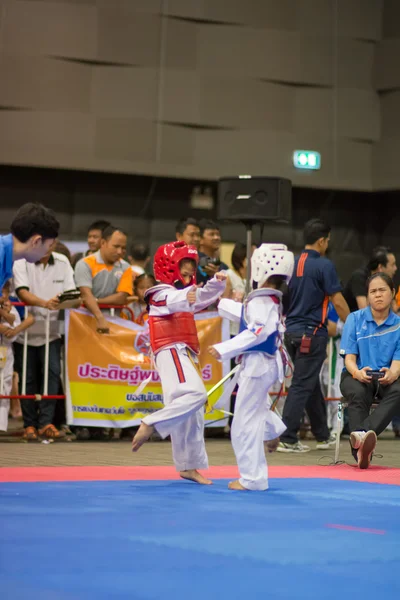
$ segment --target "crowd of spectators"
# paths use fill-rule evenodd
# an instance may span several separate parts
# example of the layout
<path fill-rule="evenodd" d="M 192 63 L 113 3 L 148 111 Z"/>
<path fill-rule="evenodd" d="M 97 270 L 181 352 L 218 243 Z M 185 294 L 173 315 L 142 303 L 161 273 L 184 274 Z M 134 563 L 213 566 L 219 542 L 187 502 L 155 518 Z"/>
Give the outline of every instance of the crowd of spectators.
<path fill-rule="evenodd" d="M 128 244 L 127 236 L 122 229 L 104 220 L 98 220 L 89 227 L 87 237 L 87 251 L 72 256 L 67 246 L 58 240 L 58 228 L 46 243 L 46 248 L 38 252 L 37 246 L 31 248 L 31 256 L 24 255 L 22 245 L 14 254 L 16 259 L 4 283 L 0 305 L 0 335 L 6 347 L 4 360 L 8 365 L 7 375 L 4 379 L 4 393 L 21 391 L 24 331 L 29 329 L 25 394 L 43 394 L 43 376 L 45 369 L 45 337 L 43 324 L 50 310 L 50 327 L 47 393 L 51 395 L 63 394 L 61 364 L 63 340 L 58 327 L 63 309 L 77 307 L 82 303 L 96 320 L 97 333 L 107 336 L 109 329 L 103 305 L 121 308 L 120 315 L 142 325 L 146 323 L 147 313 L 144 293 L 156 283 L 151 270 L 151 258 L 149 246 L 141 241 Z M 367 289 L 372 276 L 383 272 L 388 278 L 388 286 L 397 269 L 394 253 L 383 246 L 374 249 L 368 264 L 355 271 L 343 289 L 332 262 L 325 257 L 330 238 L 330 229 L 321 219 L 313 219 L 306 224 L 304 231 L 305 247 L 296 260 L 295 270 L 286 298 L 286 327 L 285 344 L 294 366 L 293 378 L 283 412 L 283 419 L 287 427 L 278 450 L 285 452 L 304 452 L 310 449 L 298 440 L 298 433 L 304 414 L 308 415 L 318 448 L 327 449 L 334 443 L 333 423 L 328 427 L 326 403 L 321 388 L 320 375 L 326 355 L 328 335 L 338 337 L 349 312 L 359 311 L 369 305 Z M 245 243 L 237 242 L 233 248 L 230 267 L 221 260 L 221 236 L 218 224 L 210 220 L 197 221 L 189 217 L 180 220 L 176 226 L 176 239 L 195 246 L 199 251 L 198 284 L 204 284 L 220 270 L 227 270 L 228 278 L 224 296 L 241 302 L 245 296 L 247 263 Z M 39 402 L 25 399 L 11 403 L 11 416 L 22 414 L 25 440 L 32 441 L 44 438 L 56 440 L 72 434 L 66 423 L 64 403 L 43 399 Z M 75 435 L 80 439 L 109 439 L 109 431 L 99 428 L 76 428 Z M 393 426 L 396 436 L 400 434 L 400 408 L 392 401 L 390 414 L 394 419 Z M 7 429 L 8 404 L 0 400 L 0 430 Z M 22 310 L 11 306 L 10 297 L 30 306 L 29 316 L 21 321 Z M 61 303 L 59 295 L 79 289 L 80 298 Z M 393 297 L 391 308 L 396 313 L 399 305 Z M 231 337 L 237 333 L 236 326 L 231 325 Z M 21 244 L 28 244 L 25 231 Z M 234 394 L 230 406 L 234 411 Z"/>

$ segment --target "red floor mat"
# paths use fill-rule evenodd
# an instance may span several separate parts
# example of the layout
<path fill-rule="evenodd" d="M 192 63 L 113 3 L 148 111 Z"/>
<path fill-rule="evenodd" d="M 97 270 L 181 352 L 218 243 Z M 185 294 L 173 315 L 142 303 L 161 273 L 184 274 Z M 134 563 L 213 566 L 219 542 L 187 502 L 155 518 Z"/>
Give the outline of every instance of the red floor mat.
<path fill-rule="evenodd" d="M 141 480 L 172 480 L 180 478 L 173 466 L 81 466 L 71 467 L 64 466 L 62 467 L 21 467 L 11 468 L 5 467 L 0 469 L 0 482 L 71 481 Z M 269 466 L 269 474 L 271 478 L 327 478 L 396 485 L 400 485 L 400 469 L 372 466 L 367 470 L 360 471 L 356 466 L 342 465 L 334 466 Z M 238 474 L 236 466 L 213 466 L 203 473 L 214 479 L 236 478 Z"/>

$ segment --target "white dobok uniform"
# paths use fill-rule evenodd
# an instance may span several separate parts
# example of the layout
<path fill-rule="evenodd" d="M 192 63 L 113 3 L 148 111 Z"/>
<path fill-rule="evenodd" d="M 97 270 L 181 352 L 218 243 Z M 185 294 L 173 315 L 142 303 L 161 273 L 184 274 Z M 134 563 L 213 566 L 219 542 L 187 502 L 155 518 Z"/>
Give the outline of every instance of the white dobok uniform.
<path fill-rule="evenodd" d="M 231 439 L 240 474 L 240 483 L 249 490 L 268 490 L 268 471 L 263 442 L 279 437 L 286 428 L 281 419 L 270 410 L 271 402 L 268 391 L 277 380 L 283 382 L 284 370 L 281 356 L 278 350 L 272 356 L 263 351 L 251 351 L 252 347 L 264 342 L 275 332 L 283 329 L 281 322 L 281 292 L 266 288 L 261 288 L 250 293 L 244 306 L 244 315 L 247 328 L 230 340 L 214 345 L 223 361 L 241 355 L 235 411 L 231 431 Z M 243 304 L 222 298 L 218 308 L 220 315 L 239 322 Z M 280 300 L 277 304 L 270 296 L 275 296 Z"/>
<path fill-rule="evenodd" d="M 155 355 L 155 363 L 161 379 L 165 407 L 144 418 L 143 422 L 154 427 L 162 438 L 171 436 L 173 459 L 177 471 L 208 468 L 208 459 L 205 448 L 204 435 L 204 409 L 207 399 L 207 393 L 202 378 L 197 353 L 183 341 L 185 339 L 183 319 L 176 315 L 176 322 L 172 321 L 174 334 L 158 350 L 152 343 L 152 349 Z M 196 302 L 190 306 L 187 297 L 190 287 L 179 290 L 170 285 L 164 284 L 157 285 L 146 292 L 146 299 L 149 299 L 149 324 L 151 333 L 151 317 L 165 317 L 179 313 L 191 313 L 200 312 L 218 299 L 225 289 L 225 281 L 219 281 L 214 277 L 202 288 L 196 290 Z M 197 332 L 193 333 L 195 340 L 198 345 Z"/>
<path fill-rule="evenodd" d="M 12 344 L 16 338 L 8 338 L 4 335 L 0 335 L 0 346 L 4 346 L 7 348 L 6 355 L 6 363 L 4 368 L 0 370 L 0 394 L 5 395 L 10 394 L 12 386 L 12 380 L 14 368 L 14 357 Z M 10 407 L 10 399 L 0 399 L 0 431 L 7 431 L 8 423 L 8 415 Z M 16 327 L 21 323 L 19 314 L 13 305 L 9 314 L 14 315 L 15 319 L 12 327 Z M 0 324 L 10 328 L 10 326 L 6 321 L 2 320 Z"/>

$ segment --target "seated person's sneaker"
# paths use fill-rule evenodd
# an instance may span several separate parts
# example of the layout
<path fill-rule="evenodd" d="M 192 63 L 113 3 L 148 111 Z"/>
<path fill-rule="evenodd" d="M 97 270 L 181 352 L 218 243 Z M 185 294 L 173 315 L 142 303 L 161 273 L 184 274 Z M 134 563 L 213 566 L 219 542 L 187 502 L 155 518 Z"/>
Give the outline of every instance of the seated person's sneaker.
<path fill-rule="evenodd" d="M 39 428 L 38 434 L 39 432 L 39 436 L 43 437 L 46 439 L 61 439 L 66 437 L 66 435 L 64 431 L 59 431 L 53 424 L 49 424 L 44 427 L 40 429 Z"/>
<path fill-rule="evenodd" d="M 38 437 L 36 428 L 32 426 L 28 426 L 30 427 L 26 427 L 23 435 L 22 438 L 23 439 L 27 441 L 38 441 Z"/>
<path fill-rule="evenodd" d="M 353 449 L 354 449 L 358 450 L 360 447 L 363 439 L 364 439 L 366 431 L 355 431 L 350 433 L 350 443 Z"/>
<path fill-rule="evenodd" d="M 370 464 L 372 455 L 377 443 L 377 437 L 375 431 L 369 430 L 371 431 L 366 432 L 361 442 L 361 444 L 357 452 L 357 457 L 358 465 L 360 469 L 367 469 Z"/>

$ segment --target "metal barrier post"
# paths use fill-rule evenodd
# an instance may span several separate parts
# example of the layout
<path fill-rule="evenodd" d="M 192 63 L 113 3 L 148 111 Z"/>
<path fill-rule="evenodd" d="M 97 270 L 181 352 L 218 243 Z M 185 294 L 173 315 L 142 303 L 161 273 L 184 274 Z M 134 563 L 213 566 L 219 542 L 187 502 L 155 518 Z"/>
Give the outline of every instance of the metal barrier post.
<path fill-rule="evenodd" d="M 26 395 L 26 390 L 27 368 L 27 358 L 28 336 L 28 329 L 26 329 L 24 333 L 23 355 L 22 374 L 22 390 L 21 388 L 22 395 Z M 24 310 L 24 318 L 26 319 L 28 316 L 28 307 L 29 306 L 25 305 Z"/>
<path fill-rule="evenodd" d="M 329 399 L 331 397 L 332 387 L 332 378 L 331 374 L 332 374 L 333 352 L 333 337 L 329 338 L 328 351 L 328 380 L 327 395 Z"/>
<path fill-rule="evenodd" d="M 336 435 L 335 448 L 335 452 L 334 461 L 335 465 L 337 463 L 339 459 L 340 447 L 340 441 L 341 429 L 343 414 L 343 405 L 341 400 L 340 399 L 338 405 L 337 422 Z"/>
<path fill-rule="evenodd" d="M 44 376 L 43 395 L 48 396 L 48 386 L 49 364 L 49 348 L 50 326 L 50 311 L 49 309 L 46 316 L 45 327 L 45 355 Z"/>

